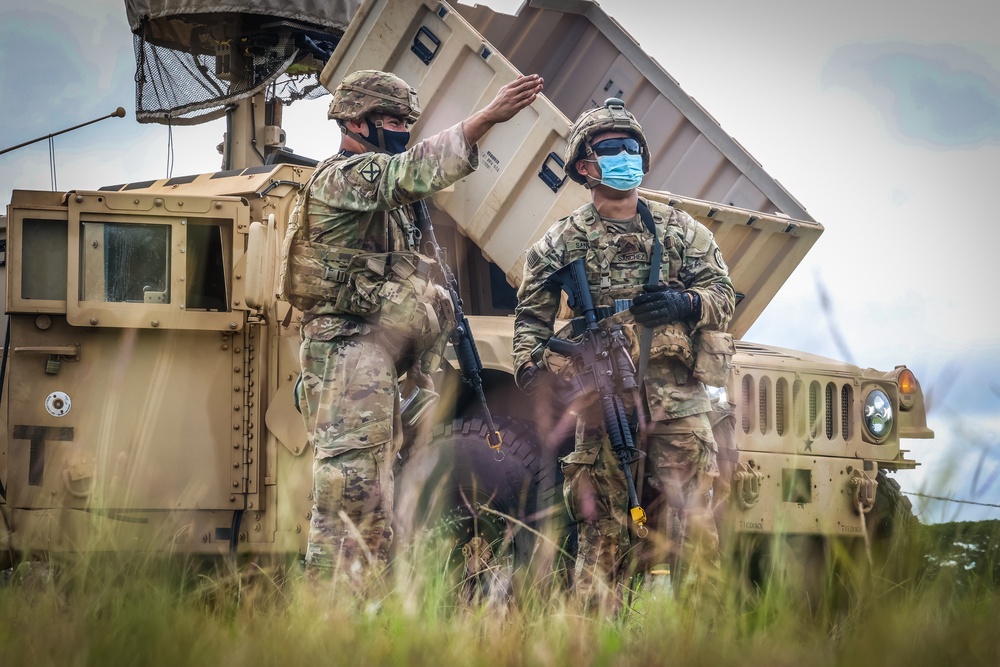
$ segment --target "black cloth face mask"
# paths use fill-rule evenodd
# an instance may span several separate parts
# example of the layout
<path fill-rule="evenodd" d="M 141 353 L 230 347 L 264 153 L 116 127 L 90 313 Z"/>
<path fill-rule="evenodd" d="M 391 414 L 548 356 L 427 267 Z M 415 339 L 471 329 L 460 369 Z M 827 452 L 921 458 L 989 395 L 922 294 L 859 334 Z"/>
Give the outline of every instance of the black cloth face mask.
<path fill-rule="evenodd" d="M 381 128 L 381 133 L 383 145 L 379 145 L 380 130 L 370 119 L 366 119 L 368 130 L 368 141 L 390 154 L 397 154 L 405 152 L 411 136 L 409 132 L 399 132 Z"/>

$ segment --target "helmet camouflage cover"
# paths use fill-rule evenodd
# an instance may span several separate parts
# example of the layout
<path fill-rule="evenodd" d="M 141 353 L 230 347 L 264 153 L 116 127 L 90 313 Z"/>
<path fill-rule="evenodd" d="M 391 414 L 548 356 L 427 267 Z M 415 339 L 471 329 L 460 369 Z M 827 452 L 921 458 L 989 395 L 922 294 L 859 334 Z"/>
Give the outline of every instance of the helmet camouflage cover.
<path fill-rule="evenodd" d="M 359 70 L 347 75 L 334 91 L 328 114 L 328 119 L 358 121 L 373 113 L 380 113 L 403 118 L 412 123 L 416 121 L 421 112 L 416 92 L 404 80 L 392 73 L 376 70 Z"/>
<path fill-rule="evenodd" d="M 592 155 L 591 141 L 592 137 L 603 132 L 622 131 L 633 135 L 640 143 L 643 173 L 647 173 L 649 169 L 649 150 L 643 130 L 634 116 L 625 109 L 624 102 L 617 98 L 608 98 L 602 106 L 592 108 L 583 112 L 572 127 L 568 141 L 565 156 L 565 169 L 567 176 L 577 183 L 584 184 L 586 179 L 573 168 L 576 161 Z"/>

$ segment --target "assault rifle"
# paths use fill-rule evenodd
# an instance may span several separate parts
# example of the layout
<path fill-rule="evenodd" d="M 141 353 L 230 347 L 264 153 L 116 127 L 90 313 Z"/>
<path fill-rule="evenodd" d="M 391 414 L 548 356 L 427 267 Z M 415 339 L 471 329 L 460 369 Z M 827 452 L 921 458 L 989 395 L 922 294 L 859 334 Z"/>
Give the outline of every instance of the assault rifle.
<path fill-rule="evenodd" d="M 463 303 L 458 291 L 458 283 L 435 236 L 431 219 L 425 202 L 417 201 L 412 205 L 427 255 L 434 257 L 442 270 L 455 312 L 456 326 L 451 334 L 450 341 L 454 348 L 463 379 L 477 393 L 488 429 L 486 439 L 487 445 L 501 457 L 502 436 L 495 425 L 485 397 L 482 379 L 483 365 L 474 339 L 469 321 L 464 312 Z"/>
<path fill-rule="evenodd" d="M 578 316 L 582 316 L 584 328 L 577 342 L 551 337 L 547 344 L 550 351 L 576 360 L 579 373 L 571 382 L 567 395 L 571 400 L 586 395 L 598 394 L 607 434 L 626 481 L 629 500 L 630 516 L 640 529 L 644 529 L 646 515 L 639 503 L 630 465 L 641 458 L 641 452 L 635 447 L 633 433 L 629 425 L 623 397 L 627 395 L 633 403 L 639 389 L 634 365 L 629 352 L 629 345 L 621 325 L 613 325 L 604 330 L 598 326 L 597 310 L 594 306 L 585 272 L 584 259 L 578 259 L 556 271 L 547 282 L 546 288 L 554 292 L 561 290 L 567 292 L 569 305 Z"/>

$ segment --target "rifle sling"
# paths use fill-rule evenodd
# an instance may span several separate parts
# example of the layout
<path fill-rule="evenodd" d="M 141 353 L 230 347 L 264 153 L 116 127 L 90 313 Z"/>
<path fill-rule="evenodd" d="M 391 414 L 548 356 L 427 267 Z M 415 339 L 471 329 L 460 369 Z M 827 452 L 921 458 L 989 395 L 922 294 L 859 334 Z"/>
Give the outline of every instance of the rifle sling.
<path fill-rule="evenodd" d="M 653 248 L 647 285 L 658 285 L 660 280 L 662 256 L 662 245 L 659 240 L 653 218 L 646 204 L 640 199 L 637 206 L 640 217 L 653 237 Z M 640 338 L 640 345 L 638 365 L 636 378 L 640 391 L 641 405 L 645 405 L 646 391 L 645 393 L 644 376 L 648 366 L 653 332 L 653 328 L 649 326 L 642 326 Z M 637 421 L 638 409 L 633 418 Z"/>
<path fill-rule="evenodd" d="M 647 285 L 658 285 L 660 280 L 662 256 L 662 245 L 659 240 L 651 213 L 645 203 L 640 199 L 638 203 L 638 212 L 645 225 L 653 237 L 653 249 L 650 264 L 650 271 Z M 637 380 L 644 396 L 645 393 L 643 380 L 645 372 L 648 365 L 653 333 L 653 327 L 643 326 L 640 341 L 640 352 L 637 373 Z"/>

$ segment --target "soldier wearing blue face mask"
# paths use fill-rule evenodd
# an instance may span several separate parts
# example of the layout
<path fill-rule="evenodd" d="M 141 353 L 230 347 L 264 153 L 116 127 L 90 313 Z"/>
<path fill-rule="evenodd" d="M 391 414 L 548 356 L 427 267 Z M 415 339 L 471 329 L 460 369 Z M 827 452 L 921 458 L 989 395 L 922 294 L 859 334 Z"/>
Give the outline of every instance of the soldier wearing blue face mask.
<path fill-rule="evenodd" d="M 736 295 L 712 233 L 682 210 L 639 197 L 638 188 L 649 167 L 649 149 L 643 130 L 621 100 L 612 97 L 602 106 L 585 111 L 575 123 L 569 137 L 565 162 L 567 176 L 590 190 L 593 201 L 560 220 L 527 251 L 515 316 L 514 361 L 518 386 L 534 395 L 552 373 L 565 380 L 574 374 L 573 366 L 545 351 L 561 302 L 549 283 L 554 271 L 583 258 L 592 298 L 604 318 L 600 326 L 623 325 L 643 390 L 639 399 L 636 442 L 645 457 L 632 471 L 649 517 L 650 534 L 642 539 L 628 522 L 629 500 L 625 478 L 605 431 L 600 406 L 577 401 L 570 408 L 577 420 L 575 450 L 561 460 L 567 506 L 578 527 L 578 547 L 574 584 L 585 603 L 616 608 L 624 582 L 635 569 L 669 561 L 676 591 L 685 570 L 700 581 L 711 580 L 718 567 L 718 537 L 713 517 L 711 488 L 718 471 L 715 443 L 708 415 L 712 407 L 703 386 L 695 376 L 695 361 L 702 332 L 724 330 L 733 315 Z"/>
<path fill-rule="evenodd" d="M 613 137 L 611 133 L 605 133 L 602 138 L 590 145 L 592 154 L 596 159 L 587 160 L 591 162 L 597 161 L 599 176 L 596 180 L 601 184 L 616 190 L 627 192 L 638 187 L 644 174 L 643 157 L 644 147 L 640 145 L 638 140 L 630 136 L 620 137 Z M 579 172 L 590 179 L 594 178 L 585 167 Z"/>

